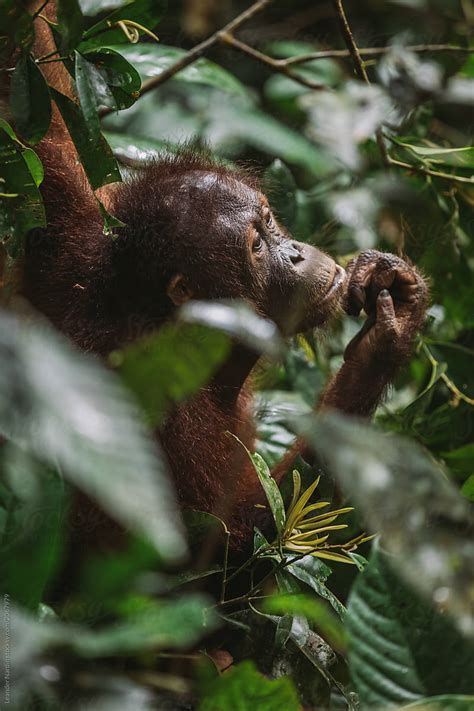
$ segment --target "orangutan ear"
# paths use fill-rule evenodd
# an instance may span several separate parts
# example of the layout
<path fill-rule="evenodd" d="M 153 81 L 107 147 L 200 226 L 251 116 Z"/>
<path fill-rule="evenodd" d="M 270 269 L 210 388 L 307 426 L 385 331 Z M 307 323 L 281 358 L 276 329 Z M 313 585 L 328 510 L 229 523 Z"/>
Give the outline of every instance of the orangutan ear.
<path fill-rule="evenodd" d="M 189 300 L 193 298 L 193 293 L 186 279 L 183 274 L 179 273 L 170 279 L 166 292 L 169 297 L 175 306 L 181 306 Z"/>

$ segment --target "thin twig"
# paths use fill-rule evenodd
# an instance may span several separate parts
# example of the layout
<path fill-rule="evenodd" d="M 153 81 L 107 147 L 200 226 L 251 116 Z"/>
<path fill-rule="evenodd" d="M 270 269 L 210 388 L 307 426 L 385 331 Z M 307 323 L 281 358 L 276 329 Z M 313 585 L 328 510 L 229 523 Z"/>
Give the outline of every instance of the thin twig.
<path fill-rule="evenodd" d="M 440 377 L 451 392 L 453 396 L 452 401 L 453 405 L 457 407 L 461 400 L 465 402 L 470 406 L 474 406 L 474 399 L 469 397 L 462 392 L 449 377 L 446 373 L 441 373 Z M 434 372 L 439 364 L 439 363 L 428 348 L 426 344 L 423 344 L 423 350 L 429 361 Z"/>
<path fill-rule="evenodd" d="M 328 90 L 328 86 L 308 79 L 302 76 L 294 74 L 286 65 L 285 60 L 275 59 L 263 53 L 235 38 L 232 34 L 223 32 L 220 35 L 220 40 L 231 47 L 247 55 L 278 73 L 282 73 L 302 85 L 314 90 Z"/>
<path fill-rule="evenodd" d="M 230 531 L 226 530 L 225 532 L 226 540 L 224 552 L 224 556 L 223 573 L 221 587 L 221 592 L 220 601 L 222 602 L 225 600 L 227 571 L 228 569 L 228 559 L 230 536 Z"/>
<path fill-rule="evenodd" d="M 349 53 L 353 61 L 355 71 L 359 79 L 368 84 L 370 83 L 368 77 L 365 67 L 351 29 L 347 20 L 342 2 L 342 0 L 334 0 L 336 12 L 341 31 Z"/>
<path fill-rule="evenodd" d="M 334 0 L 336 12 L 343 37 L 348 48 L 348 52 L 352 59 L 357 76 L 364 82 L 370 86 L 370 82 L 367 73 L 353 34 L 347 19 L 342 2 L 342 0 Z M 385 144 L 381 127 L 376 132 L 376 141 L 384 164 L 388 167 L 392 164 Z"/>
<path fill-rule="evenodd" d="M 387 154 L 389 164 L 391 165 L 400 167 L 416 173 L 437 178 L 443 179 L 465 184 L 474 185 L 474 176 L 466 177 L 448 173 L 436 171 L 422 166 L 418 166 L 395 159 Z"/>
<path fill-rule="evenodd" d="M 217 31 L 208 38 L 191 49 L 176 62 L 163 71 L 157 76 L 147 80 L 143 84 L 140 93 L 141 96 L 151 91 L 200 58 L 209 49 L 221 41 L 220 38 L 222 34 L 231 33 L 237 29 L 243 24 L 270 5 L 275 0 L 259 0 L 231 21 L 223 28 Z M 98 112 L 101 118 L 113 112 L 114 108 L 104 107 Z"/>
<path fill-rule="evenodd" d="M 353 56 L 348 48 L 343 50 L 323 50 L 284 59 L 280 61 L 287 67 L 321 59 L 338 58 L 348 58 Z M 474 47 L 461 47 L 453 45 L 439 44 L 428 44 L 424 45 L 407 45 L 402 48 L 416 53 L 442 52 L 455 53 L 474 53 Z M 392 48 L 390 45 L 385 47 L 358 48 L 359 55 L 373 57 L 381 56 L 388 53 Z"/>

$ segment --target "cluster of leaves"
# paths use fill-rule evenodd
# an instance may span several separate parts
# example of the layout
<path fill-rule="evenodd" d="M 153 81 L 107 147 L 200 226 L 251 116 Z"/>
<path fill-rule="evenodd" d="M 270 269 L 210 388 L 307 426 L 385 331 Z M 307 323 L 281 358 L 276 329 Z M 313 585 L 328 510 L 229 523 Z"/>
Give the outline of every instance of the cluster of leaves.
<path fill-rule="evenodd" d="M 349 60 L 319 59 L 296 66 L 296 75 L 324 84 L 332 91 L 312 91 L 287 76 L 257 70 L 253 60 L 242 56 L 238 65 L 222 52 L 212 61 L 202 58 L 138 101 L 141 82 L 154 78 L 184 56 L 185 49 L 156 42 L 154 31 L 166 8 L 155 0 L 57 0 L 57 23 L 41 18 L 51 26 L 58 51 L 50 56 L 34 56 L 35 16 L 14 0 L 0 0 L 2 68 L 11 75 L 10 124 L 0 121 L 0 240 L 11 265 L 20 257 L 25 233 L 46 223 L 40 188 L 44 170 L 32 147 L 49 131 L 53 101 L 62 115 L 93 190 L 120 179 L 121 161 L 139 163 L 158 151 L 172 151 L 184 138 L 207 143 L 224 159 L 251 158 L 266 166 L 263 181 L 281 220 L 299 240 L 322 243 L 344 264 L 356 250 L 370 246 L 405 253 L 422 266 L 432 285 L 430 321 L 410 365 L 377 413 L 378 430 L 336 417 L 316 418 L 309 412 L 320 388 L 341 362 L 343 348 L 360 324 L 347 318 L 323 344 L 312 335 L 298 339 L 284 352 L 274 328 L 245 309 L 227 304 L 191 304 L 178 323 L 112 357 L 115 374 L 71 348 L 51 329 L 2 312 L 0 319 L 0 562 L 2 574 L 5 699 L 14 708 L 202 709 L 219 709 L 379 708 L 467 709 L 473 707 L 473 558 L 470 505 L 474 500 L 473 249 L 474 151 L 468 144 L 467 109 L 474 94 L 474 62 L 465 52 L 436 54 L 436 61 L 410 51 L 396 37 L 402 15 L 424 37 L 431 21 L 446 41 L 462 44 L 469 23 L 457 3 L 404 2 L 385 12 L 360 2 L 356 27 L 381 26 L 383 39 L 395 39 L 382 59 L 366 63 L 371 84 L 355 81 Z M 169 404 L 186 398 L 205 384 L 228 353 L 231 339 L 239 339 L 269 356 L 256 376 L 260 389 L 256 402 L 260 454 L 251 455 L 275 521 L 274 541 L 255 530 L 253 555 L 239 566 L 230 567 L 227 553 L 230 534 L 224 521 L 197 511 L 181 517 L 170 481 L 165 457 L 142 423 L 158 425 Z M 78 488 L 124 528 L 123 548 L 105 557 L 90 556 L 58 591 L 58 574 L 77 525 L 93 537 L 105 535 L 100 516 L 75 521 L 72 501 Z M 318 468 L 299 461 L 278 490 L 268 471 L 287 449 L 295 432 L 304 433 L 318 454 Z M 262 40 L 262 49 L 275 58 L 293 58 L 318 49 L 317 42 Z M 43 71 L 50 62 L 60 62 L 75 80 L 77 103 L 49 84 Z M 359 520 L 382 540 L 370 550 Z M 113 231 L 114 220 L 101 205 L 105 233 Z M 340 46 L 332 24 L 326 27 L 329 46 Z M 349 501 L 338 505 L 333 476 Z M 107 117 L 101 127 L 102 108 L 128 111 Z M 211 634 L 218 631 L 226 642 L 217 652 Z M 207 566 L 209 546 L 224 552 Z M 375 134 L 383 140 L 389 158 L 380 153 Z M 164 16 L 177 23 L 173 7 Z M 218 602 L 208 591 L 219 589 Z"/>

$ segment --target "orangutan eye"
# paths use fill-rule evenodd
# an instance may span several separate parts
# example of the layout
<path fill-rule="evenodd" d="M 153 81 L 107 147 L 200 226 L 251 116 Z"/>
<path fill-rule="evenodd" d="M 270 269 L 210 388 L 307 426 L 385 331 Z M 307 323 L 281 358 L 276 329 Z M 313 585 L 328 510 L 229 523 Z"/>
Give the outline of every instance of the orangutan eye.
<path fill-rule="evenodd" d="M 255 254 L 255 252 L 260 252 L 264 246 L 264 242 L 261 236 L 260 236 L 257 232 L 256 235 L 252 245 L 252 250 Z"/>

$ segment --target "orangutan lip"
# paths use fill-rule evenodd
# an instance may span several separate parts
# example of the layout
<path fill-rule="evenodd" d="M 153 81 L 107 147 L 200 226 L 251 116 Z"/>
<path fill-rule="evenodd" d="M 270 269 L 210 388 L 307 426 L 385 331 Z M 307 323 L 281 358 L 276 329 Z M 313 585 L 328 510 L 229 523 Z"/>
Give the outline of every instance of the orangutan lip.
<path fill-rule="evenodd" d="M 330 299 L 341 286 L 344 282 L 346 276 L 346 272 L 341 266 L 336 264 L 334 277 L 332 282 L 324 296 L 323 301 Z"/>

